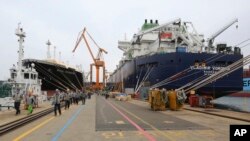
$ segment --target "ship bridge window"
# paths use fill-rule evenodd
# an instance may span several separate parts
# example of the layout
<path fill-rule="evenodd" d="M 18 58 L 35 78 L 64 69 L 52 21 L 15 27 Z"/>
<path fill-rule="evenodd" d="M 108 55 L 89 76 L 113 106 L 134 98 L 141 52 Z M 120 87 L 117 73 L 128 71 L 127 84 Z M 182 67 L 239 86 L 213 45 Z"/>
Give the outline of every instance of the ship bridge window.
<path fill-rule="evenodd" d="M 29 73 L 24 73 L 24 79 L 29 79 Z"/>
<path fill-rule="evenodd" d="M 36 75 L 34 73 L 33 79 L 36 79 Z"/>
<path fill-rule="evenodd" d="M 11 78 L 14 79 L 16 77 L 16 73 L 11 73 Z"/>

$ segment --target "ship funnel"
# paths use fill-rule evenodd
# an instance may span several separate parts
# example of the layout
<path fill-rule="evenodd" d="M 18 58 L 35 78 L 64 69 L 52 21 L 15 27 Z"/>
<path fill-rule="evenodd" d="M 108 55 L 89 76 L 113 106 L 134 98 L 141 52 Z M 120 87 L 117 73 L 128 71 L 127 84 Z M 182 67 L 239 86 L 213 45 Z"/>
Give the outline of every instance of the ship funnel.
<path fill-rule="evenodd" d="M 153 22 L 152 18 L 150 21 L 151 25 Z"/>
<path fill-rule="evenodd" d="M 145 24 L 147 24 L 147 19 L 145 19 Z"/>

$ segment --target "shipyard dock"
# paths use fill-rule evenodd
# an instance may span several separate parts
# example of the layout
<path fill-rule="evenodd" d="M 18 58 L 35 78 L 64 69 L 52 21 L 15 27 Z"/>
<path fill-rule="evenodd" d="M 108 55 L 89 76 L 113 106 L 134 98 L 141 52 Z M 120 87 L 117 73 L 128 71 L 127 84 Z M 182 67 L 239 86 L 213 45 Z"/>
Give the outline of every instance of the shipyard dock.
<path fill-rule="evenodd" d="M 7 133 L 1 135 L 0 139 L 6 141 L 50 141 L 70 141 L 68 140 L 74 141 L 91 140 L 95 141 L 128 140 L 155 141 L 153 140 L 162 141 L 197 141 L 201 139 L 204 141 L 229 141 L 229 126 L 233 124 L 240 124 L 249 125 L 250 113 L 240 113 L 231 111 L 221 110 L 218 112 L 222 115 L 228 115 L 228 117 L 224 117 L 214 114 L 212 115 L 208 113 L 211 112 L 216 113 L 216 109 L 206 109 L 194 108 L 192 109 L 187 106 L 183 109 L 179 111 L 172 111 L 168 110 L 164 111 L 152 111 L 147 102 L 135 100 L 127 101 L 116 101 L 112 98 L 106 99 L 103 96 L 93 95 L 92 98 L 87 100 L 85 105 L 80 104 L 78 105 L 71 105 L 70 110 L 65 110 L 62 107 L 62 115 L 56 116 L 52 113 L 42 117 L 16 129 L 12 130 Z M 229 117 L 239 117 L 237 119 Z"/>

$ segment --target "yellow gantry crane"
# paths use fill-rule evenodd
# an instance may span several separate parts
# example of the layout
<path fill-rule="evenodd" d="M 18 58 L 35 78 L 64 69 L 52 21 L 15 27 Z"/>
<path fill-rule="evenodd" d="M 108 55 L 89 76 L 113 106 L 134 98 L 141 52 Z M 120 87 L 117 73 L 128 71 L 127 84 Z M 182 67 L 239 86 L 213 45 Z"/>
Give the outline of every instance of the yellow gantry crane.
<path fill-rule="evenodd" d="M 103 88 L 105 81 L 105 63 L 103 57 L 103 53 L 107 54 L 108 52 L 102 48 L 97 45 L 97 44 L 88 32 L 87 33 L 86 26 L 79 34 L 76 42 L 75 47 L 72 52 L 74 53 L 75 51 L 82 39 L 84 39 L 85 42 L 89 52 L 92 58 L 94 63 L 90 64 L 90 83 L 92 83 L 92 67 L 95 66 L 96 70 L 96 81 L 95 85 L 92 86 L 94 90 L 95 89 L 99 89 L 99 90 Z M 93 53 L 90 47 L 86 37 L 86 35 L 85 37 L 86 32 L 87 34 L 93 42 L 98 48 L 98 52 L 96 57 L 94 57 Z M 101 66 L 103 69 L 103 85 L 100 84 L 99 79 L 99 72 Z"/>

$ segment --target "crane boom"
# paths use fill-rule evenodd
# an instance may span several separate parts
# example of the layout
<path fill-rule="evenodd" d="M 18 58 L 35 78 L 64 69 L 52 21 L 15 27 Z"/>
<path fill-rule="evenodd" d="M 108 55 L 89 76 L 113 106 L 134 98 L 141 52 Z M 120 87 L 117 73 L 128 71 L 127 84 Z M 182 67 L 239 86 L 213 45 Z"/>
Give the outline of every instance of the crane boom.
<path fill-rule="evenodd" d="M 74 53 L 76 49 L 79 45 L 80 41 L 81 43 L 82 38 L 83 38 L 85 42 L 89 52 L 90 52 L 92 58 L 95 63 L 96 63 L 96 59 L 95 59 L 91 49 L 87 40 L 85 36 L 86 28 L 86 26 L 81 33 L 80 31 L 80 35 L 81 34 L 76 43 L 75 47 L 72 52 Z"/>
<path fill-rule="evenodd" d="M 235 23 L 239 21 L 238 20 L 237 18 L 235 19 L 234 19 L 231 21 L 226 25 L 222 28 L 216 32 L 209 38 L 208 37 L 207 43 L 208 41 L 208 47 L 212 47 L 214 40 L 214 39 L 227 29 Z"/>

